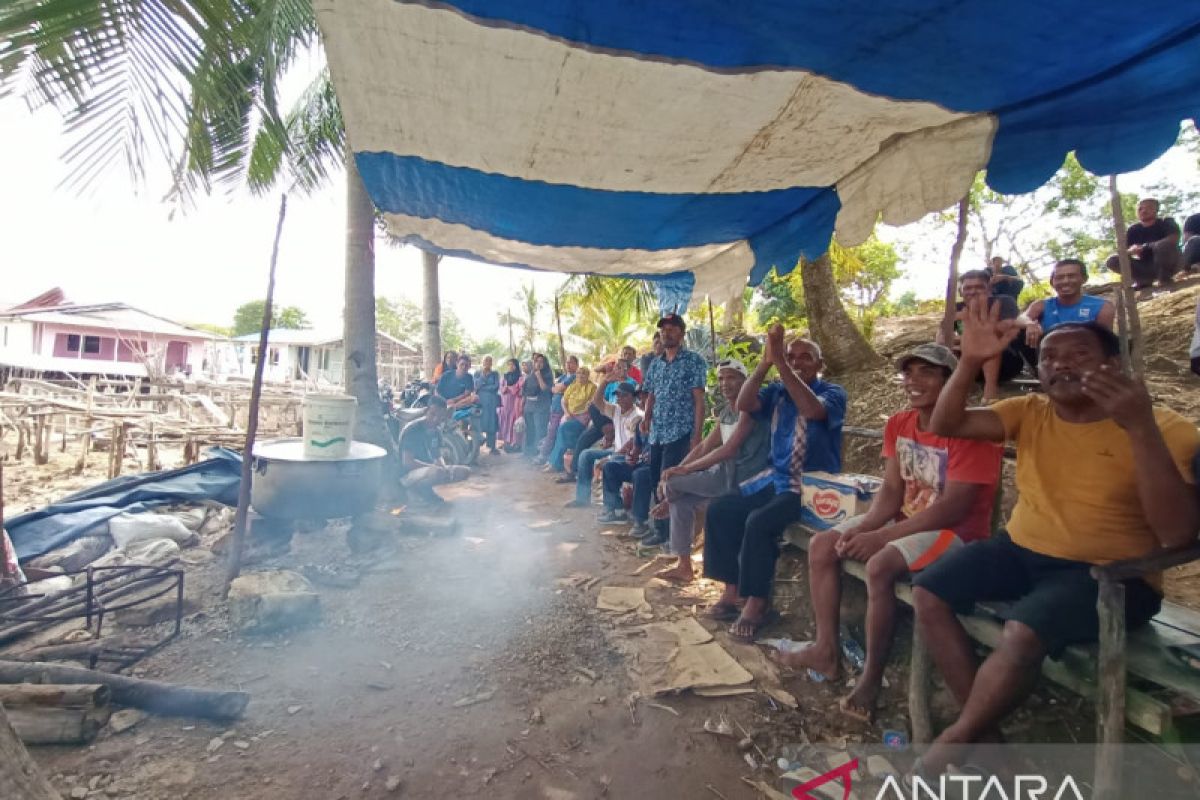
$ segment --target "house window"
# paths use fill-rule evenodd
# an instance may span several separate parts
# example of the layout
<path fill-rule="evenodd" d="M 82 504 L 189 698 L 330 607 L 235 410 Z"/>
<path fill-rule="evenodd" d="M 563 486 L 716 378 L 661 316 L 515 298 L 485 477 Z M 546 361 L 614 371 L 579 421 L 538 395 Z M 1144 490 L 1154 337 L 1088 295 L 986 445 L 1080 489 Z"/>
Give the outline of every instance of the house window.
<path fill-rule="evenodd" d="M 250 364 L 252 365 L 257 364 L 258 358 L 258 347 L 252 346 L 250 349 Z"/>
<path fill-rule="evenodd" d="M 271 348 L 269 352 L 270 360 L 270 365 L 278 365 L 280 362 L 280 354 L 278 348 Z"/>
<path fill-rule="evenodd" d="M 99 336 L 83 336 L 83 350 L 84 354 L 99 354 L 101 340 Z"/>
<path fill-rule="evenodd" d="M 78 353 L 80 350 L 81 336 L 76 334 L 67 334 L 67 351 L 73 353 Z"/>

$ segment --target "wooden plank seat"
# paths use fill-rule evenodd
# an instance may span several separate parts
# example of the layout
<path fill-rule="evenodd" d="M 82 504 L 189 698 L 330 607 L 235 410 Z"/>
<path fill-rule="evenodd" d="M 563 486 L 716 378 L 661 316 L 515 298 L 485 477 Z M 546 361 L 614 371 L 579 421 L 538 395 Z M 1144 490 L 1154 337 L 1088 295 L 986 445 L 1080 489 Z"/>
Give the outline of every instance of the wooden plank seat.
<path fill-rule="evenodd" d="M 1162 611 L 1150 624 L 1128 634 L 1124 648 L 1123 715 L 1131 725 L 1166 740 L 1174 739 L 1176 718 L 1200 712 L 1200 671 L 1188 668 L 1170 648 L 1200 645 L 1200 614 L 1170 602 L 1164 602 Z M 1109 705 L 1100 689 L 1103 682 L 1098 645 L 1070 646 L 1060 660 L 1045 659 L 1042 672 L 1047 679 L 1103 706 Z M 960 617 L 969 635 L 983 646 L 994 648 L 1001 639 L 1005 603 L 978 604 L 974 613 Z M 1155 560 L 1150 569 L 1130 571 L 1139 561 L 1109 565 L 1096 571 L 1110 570 L 1117 580 L 1162 569 L 1162 553 L 1145 561 Z M 806 551 L 815 530 L 796 523 L 786 531 L 786 542 Z M 1200 558 L 1200 545 L 1181 549 L 1167 559 L 1179 564 Z M 842 568 L 845 573 L 865 582 L 865 564 L 854 561 L 843 561 Z M 912 587 L 907 581 L 896 585 L 896 598 L 912 606 Z M 919 643 L 914 641 L 914 661 L 925 656 Z M 921 715 L 928 716 L 928 709 L 909 709 L 915 721 Z M 921 681 L 924 670 L 913 669 L 914 680 Z"/>

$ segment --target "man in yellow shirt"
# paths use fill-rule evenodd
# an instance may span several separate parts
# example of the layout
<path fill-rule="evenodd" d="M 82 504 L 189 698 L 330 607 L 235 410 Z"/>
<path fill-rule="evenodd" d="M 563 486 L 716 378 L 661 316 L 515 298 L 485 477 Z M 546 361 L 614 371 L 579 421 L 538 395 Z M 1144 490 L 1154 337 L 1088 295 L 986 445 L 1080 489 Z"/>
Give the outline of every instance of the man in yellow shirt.
<path fill-rule="evenodd" d="M 1097 584 L 1090 574 L 1091 565 L 1141 556 L 1194 541 L 1200 528 L 1200 503 L 1195 492 L 1192 462 L 1200 446 L 1200 434 L 1194 425 L 1170 410 L 1155 408 L 1144 385 L 1120 373 L 1118 340 L 1112 332 L 1091 322 L 1061 324 L 1043 338 L 1038 361 L 1039 380 L 1045 393 L 1005 400 L 987 408 L 964 408 L 981 364 L 1001 352 L 1017 334 L 1015 322 L 998 320 L 997 308 L 974 302 L 965 312 L 959 367 L 942 391 L 931 418 L 931 430 L 942 436 L 1016 443 L 1018 501 L 1009 521 L 1007 534 L 970 544 L 940 560 L 914 579 L 914 604 L 920 629 L 947 684 L 963 707 L 958 719 L 940 735 L 924 757 L 921 770 L 932 776 L 959 759 L 966 744 L 995 739 L 1001 719 L 1023 701 L 1034 685 L 1044 656 L 1058 657 L 1067 645 L 1098 638 Z M 981 665 L 976 664 L 973 645 L 955 614 L 969 611 L 977 600 L 1011 601 L 1001 643 Z M 1156 581 L 1126 580 L 1126 624 L 1133 629 L 1157 614 L 1162 599 Z"/>

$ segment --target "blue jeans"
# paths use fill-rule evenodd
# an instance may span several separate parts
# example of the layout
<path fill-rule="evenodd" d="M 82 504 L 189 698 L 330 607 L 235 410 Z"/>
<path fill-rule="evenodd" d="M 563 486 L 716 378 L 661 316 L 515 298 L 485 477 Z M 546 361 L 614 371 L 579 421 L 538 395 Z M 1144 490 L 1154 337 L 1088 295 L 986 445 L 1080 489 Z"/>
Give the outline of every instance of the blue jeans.
<path fill-rule="evenodd" d="M 629 482 L 633 484 L 633 498 L 631 514 L 635 521 L 645 522 L 648 516 L 653 485 L 651 479 L 651 471 L 649 465 L 632 465 L 626 461 L 614 459 L 606 462 L 603 468 L 603 500 L 605 509 L 614 510 L 622 508 L 621 488 L 624 483 Z"/>
<path fill-rule="evenodd" d="M 578 438 L 584 429 L 584 424 L 575 419 L 567 417 L 558 426 L 553 447 L 549 455 L 548 462 L 556 471 L 564 468 L 563 459 L 567 450 L 575 447 Z"/>
<path fill-rule="evenodd" d="M 576 501 L 580 503 L 589 503 L 591 498 L 593 472 L 596 461 L 612 454 L 613 450 L 609 449 L 591 448 L 576 454 L 575 462 L 576 472 Z"/>

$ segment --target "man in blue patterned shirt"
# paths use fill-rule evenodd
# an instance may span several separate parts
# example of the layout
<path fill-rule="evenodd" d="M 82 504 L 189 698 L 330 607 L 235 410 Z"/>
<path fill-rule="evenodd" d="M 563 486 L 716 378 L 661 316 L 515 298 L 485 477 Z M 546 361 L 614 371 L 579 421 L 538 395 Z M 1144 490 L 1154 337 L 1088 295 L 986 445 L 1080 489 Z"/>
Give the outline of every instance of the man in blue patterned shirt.
<path fill-rule="evenodd" d="M 739 640 L 752 641 L 768 620 L 770 594 L 783 530 L 801 517 L 801 478 L 803 471 L 841 471 L 841 435 L 847 400 L 844 388 L 818 378 L 823 363 L 817 343 L 796 338 L 785 349 L 783 327 L 775 324 L 769 331 L 762 361 L 744 384 L 738 396 L 738 409 L 760 419 L 770 419 L 770 453 L 767 468 L 741 482 L 738 492 L 714 500 L 708 508 L 705 527 L 704 576 L 726 583 L 723 594 L 708 612 L 711 618 L 734 621 L 729 633 Z M 770 367 L 775 366 L 781 379 L 759 390 Z M 745 598 L 745 604 L 739 609 L 739 598 Z"/>
<path fill-rule="evenodd" d="M 650 464 L 651 492 L 656 491 L 663 470 L 677 466 L 702 438 L 705 403 L 704 395 L 707 377 L 707 364 L 701 355 L 682 347 L 686 324 L 678 314 L 670 313 L 663 316 L 657 324 L 663 350 L 650 364 L 643 385 L 645 403 L 642 430 L 647 433 L 650 446 Z M 656 546 L 667 542 L 669 534 L 669 521 L 656 519 L 642 542 L 647 546 Z"/>

